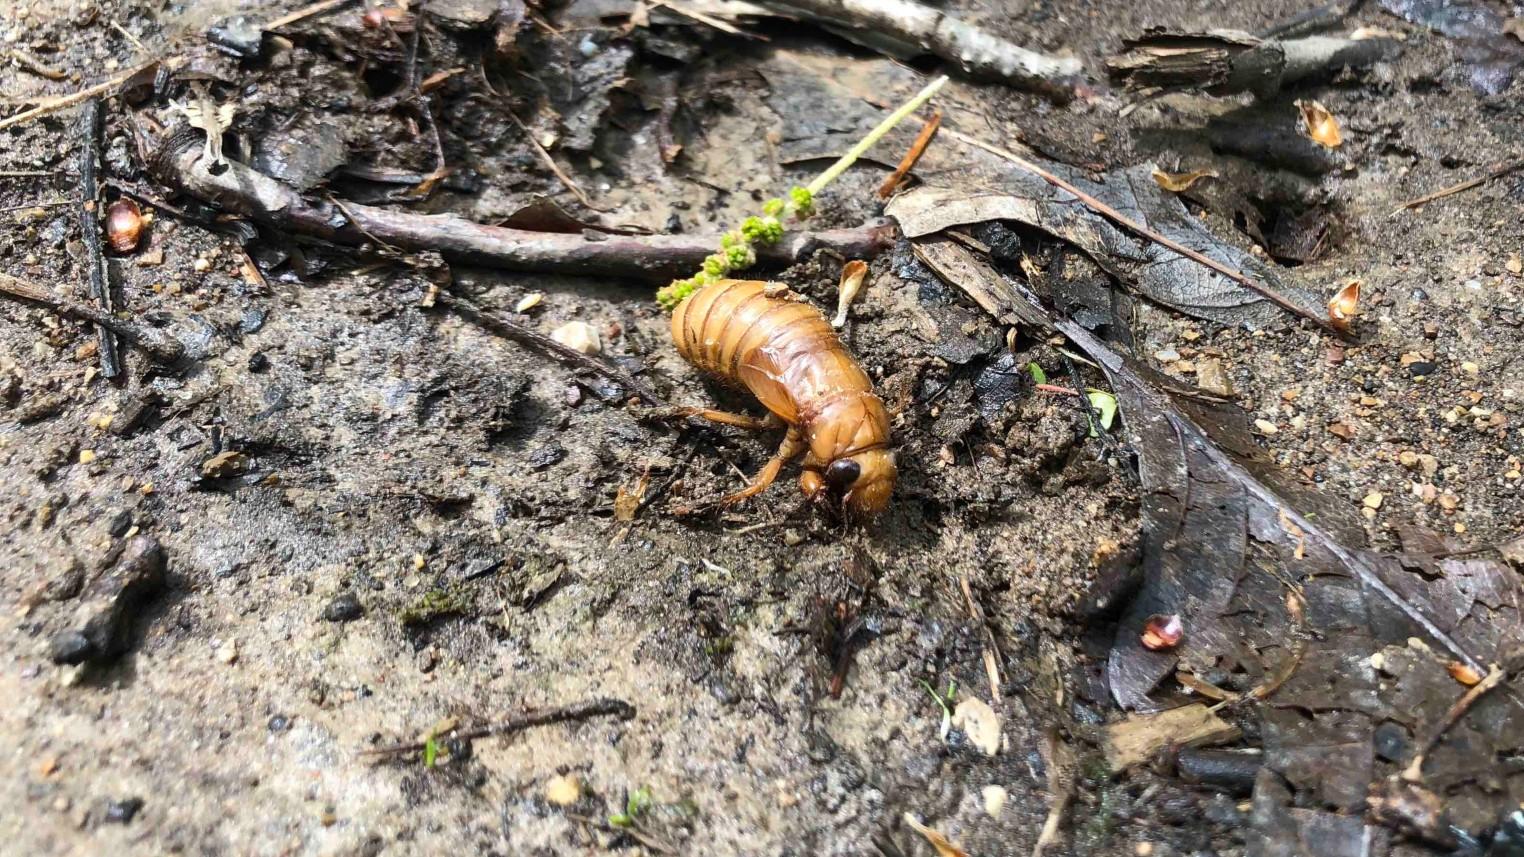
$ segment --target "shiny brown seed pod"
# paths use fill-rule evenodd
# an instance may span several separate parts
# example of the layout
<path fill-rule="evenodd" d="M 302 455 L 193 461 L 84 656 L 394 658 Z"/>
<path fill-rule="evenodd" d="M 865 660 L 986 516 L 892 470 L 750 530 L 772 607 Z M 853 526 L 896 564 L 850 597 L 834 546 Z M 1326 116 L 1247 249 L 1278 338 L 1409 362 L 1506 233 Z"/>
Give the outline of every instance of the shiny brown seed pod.
<path fill-rule="evenodd" d="M 1178 646 L 1184 637 L 1183 623 L 1178 615 L 1160 615 L 1152 616 L 1147 620 L 1141 638 L 1141 643 L 1145 648 L 1155 651 L 1167 650 Z"/>
<path fill-rule="evenodd" d="M 119 253 L 128 253 L 133 251 L 137 246 L 143 231 L 143 217 L 139 207 L 132 199 L 122 198 L 110 204 L 106 213 L 106 232 L 108 240 L 113 250 Z"/>

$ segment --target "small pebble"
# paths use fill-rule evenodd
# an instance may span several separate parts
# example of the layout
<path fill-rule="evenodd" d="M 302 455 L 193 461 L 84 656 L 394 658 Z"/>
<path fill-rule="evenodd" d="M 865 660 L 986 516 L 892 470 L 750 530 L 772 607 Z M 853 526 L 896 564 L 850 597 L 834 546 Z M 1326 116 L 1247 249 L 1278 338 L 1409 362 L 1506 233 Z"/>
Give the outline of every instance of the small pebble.
<path fill-rule="evenodd" d="M 1437 365 L 1435 362 L 1426 360 L 1418 360 L 1408 364 L 1407 368 L 1411 376 L 1416 377 L 1425 377 L 1434 373 L 1437 369 Z"/>
<path fill-rule="evenodd" d="M 137 797 L 131 797 L 118 801 L 111 801 L 106 805 L 105 820 L 110 823 L 126 824 L 130 823 L 139 811 L 143 808 L 145 801 Z"/>
<path fill-rule="evenodd" d="M 1008 799 L 1008 792 L 1004 787 L 997 785 L 984 786 L 981 792 L 983 801 L 983 807 L 987 815 L 993 818 L 998 817 L 1006 804 Z"/>
<path fill-rule="evenodd" d="M 598 333 L 591 325 L 581 321 L 572 321 L 561 326 L 551 333 L 551 338 L 562 345 L 584 354 L 593 355 L 600 353 L 602 348 Z"/>
<path fill-rule="evenodd" d="M 1380 492 L 1372 491 L 1363 498 L 1363 505 L 1368 508 L 1373 510 L 1381 508 L 1385 497 Z"/>
<path fill-rule="evenodd" d="M 357 596 L 351 592 L 343 592 L 332 599 L 324 608 L 322 612 L 322 618 L 331 622 L 348 622 L 360 618 L 363 614 L 364 610 Z"/>
<path fill-rule="evenodd" d="M 1267 420 L 1261 418 L 1254 421 L 1254 425 L 1259 432 L 1266 435 L 1272 435 L 1278 433 L 1278 429 L 1275 424 Z"/>
<path fill-rule="evenodd" d="M 211 264 L 209 260 L 204 257 L 199 257 L 193 261 L 193 270 L 199 273 L 204 273 L 210 270 Z"/>
<path fill-rule="evenodd" d="M 560 806 L 569 806 L 574 804 L 580 799 L 582 789 L 581 784 L 577 777 L 568 774 L 554 777 L 547 782 L 545 788 L 545 799 L 551 803 Z"/>

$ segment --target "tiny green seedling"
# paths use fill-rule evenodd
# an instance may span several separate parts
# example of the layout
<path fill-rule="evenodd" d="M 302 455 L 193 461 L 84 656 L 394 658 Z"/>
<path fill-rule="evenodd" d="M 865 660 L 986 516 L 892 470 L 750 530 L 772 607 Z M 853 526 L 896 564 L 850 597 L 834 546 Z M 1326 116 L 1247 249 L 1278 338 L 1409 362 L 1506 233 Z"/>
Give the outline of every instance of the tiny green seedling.
<path fill-rule="evenodd" d="M 942 714 L 939 733 L 944 740 L 950 731 L 952 723 L 952 706 L 955 700 L 957 684 L 955 679 L 950 679 L 945 696 L 939 694 L 926 680 L 920 680 L 920 684 L 933 699 L 941 710 Z"/>
<path fill-rule="evenodd" d="M 437 760 L 439 746 L 435 736 L 429 736 L 425 741 L 423 752 L 423 763 L 426 768 L 431 768 L 435 767 Z"/>
<path fill-rule="evenodd" d="M 1048 383 L 1047 375 L 1043 369 L 1034 361 L 1028 363 L 1027 369 L 1035 384 L 1044 384 Z"/>
<path fill-rule="evenodd" d="M 1090 405 L 1098 414 L 1101 430 L 1110 431 L 1118 411 L 1118 402 L 1116 396 L 1110 392 L 1088 387 L 1087 395 Z M 1098 437 L 1098 432 L 1096 426 L 1092 422 L 1089 437 Z"/>
<path fill-rule="evenodd" d="M 628 795 L 624 811 L 609 815 L 608 821 L 610 825 L 619 828 L 629 828 L 635 826 L 640 816 L 648 810 L 652 803 L 652 795 L 649 789 L 645 787 L 641 787 Z"/>
<path fill-rule="evenodd" d="M 657 291 L 656 300 L 669 313 L 696 291 L 756 262 L 755 244 L 776 244 L 783 236 L 785 220 L 791 217 L 800 220 L 808 217 L 813 211 L 815 197 L 847 169 L 881 138 L 933 96 L 949 79 L 943 75 L 924 88 L 872 130 L 849 151 L 805 187 L 796 186 L 789 191 L 788 198 L 772 198 L 763 203 L 762 216 L 748 216 L 739 227 L 724 234 L 719 249 L 704 260 L 700 271 L 688 278 L 675 281 Z"/>

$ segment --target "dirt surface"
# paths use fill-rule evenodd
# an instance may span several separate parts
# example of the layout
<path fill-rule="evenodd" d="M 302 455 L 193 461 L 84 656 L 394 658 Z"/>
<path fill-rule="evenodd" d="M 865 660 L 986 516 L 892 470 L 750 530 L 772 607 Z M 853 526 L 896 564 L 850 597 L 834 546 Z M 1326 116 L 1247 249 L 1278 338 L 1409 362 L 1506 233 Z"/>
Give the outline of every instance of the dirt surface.
<path fill-rule="evenodd" d="M 1123 448 L 1094 436 L 1074 399 L 1022 387 L 1001 398 L 975 386 L 1007 347 L 1007 331 L 918 266 L 903 244 L 878 258 L 845 335 L 893 411 L 901 477 L 891 509 L 868 530 L 846 528 L 803 501 L 791 471 L 759 501 L 720 513 L 694 510 L 761 466 L 778 440 L 730 430 L 678 430 L 626 406 L 627 392 L 500 338 L 427 300 L 442 264 L 348 251 L 263 230 L 245 246 L 186 201 L 155 213 L 143 247 L 110 260 L 124 308 L 189 345 L 187 367 L 157 370 L 131 351 L 120 383 L 100 379 L 93 329 L 13 302 L 0 309 L 0 478 L 4 478 L 0 733 L 9 738 L 0 785 L 0 851 L 18 854 L 335 854 L 486 853 L 930 854 L 902 817 L 911 812 L 977 855 L 1030 854 L 1050 804 L 1050 734 L 1073 746 L 1073 799 L 1052 854 L 1238 855 L 1257 852 L 1244 798 L 1142 770 L 1111 776 L 1094 729 L 1118 716 L 1097 676 L 1111 629 L 1079 609 L 1101 566 L 1137 543 L 1138 489 Z M 1364 519 L 1373 545 L 1393 549 L 1410 523 L 1475 546 L 1515 538 L 1524 519 L 1524 313 L 1524 176 L 1515 174 L 1413 211 L 1395 205 L 1524 156 L 1524 83 L 1490 96 L 1473 89 L 1450 41 L 1370 6 L 1349 22 L 1402 35 L 1402 57 L 1283 97 L 1316 97 L 1340 119 L 1347 139 L 1330 174 L 1293 178 L 1298 205 L 1267 202 L 1257 166 L 1213 151 L 1190 129 L 1249 100 L 1173 94 L 1136 105 L 1102 85 L 1067 105 L 956 77 L 940 102 L 954 128 L 1096 171 L 1153 161 L 1169 169 L 1214 168 L 1267 222 L 1313 211 L 1331 226 L 1322 247 L 1287 276 L 1324 295 L 1352 277 L 1364 281 L 1359 341 L 1340 344 L 1302 323 L 1245 331 L 1137 304 L 1136 351 L 1187 382 L 1215 359 L 1278 463 Z M 816 172 L 925 76 L 804 26 L 755 23 L 772 41 L 755 43 L 659 15 L 631 33 L 578 6 L 534 13 L 511 57 L 493 53 L 491 29 L 428 24 L 422 74 L 461 68 L 436 89 L 434 116 L 453 177 L 417 208 L 497 222 L 543 194 L 602 223 L 712 233 Z M 230 158 L 311 177 L 313 193 L 396 192 L 326 174 L 342 162 L 429 173 L 434 149 L 418 112 L 395 101 L 407 35 L 387 42 L 350 8 L 294 28 L 257 62 L 198 52 L 217 99 L 240 105 L 226 141 Z M 201 49 L 209 24 L 239 13 L 261 22 L 289 10 L 256 3 L 135 4 L 38 1 L 7 4 L 0 41 L 74 77 L 56 82 L 13 65 L 0 71 L 8 103 L 66 92 L 156 55 Z M 704 380 L 678 358 L 647 284 L 507 273 L 450 265 L 451 287 L 507 312 L 533 292 L 544 300 L 515 318 L 542 333 L 579 319 L 601 332 L 604 353 L 676 403 L 748 407 L 745 396 Z M 74 198 L 80 137 L 72 109 L 0 132 L 1 270 L 84 298 L 82 245 Z M 1215 4 L 1149 1 L 952 6 L 1027 46 L 1081 56 L 1090 72 L 1146 25 L 1258 30 L 1301 10 L 1294 1 Z M 143 534 L 162 543 L 168 581 L 131 622 L 130 653 L 106 666 L 55 666 L 49 653 L 125 540 Z M 415 738 L 446 717 L 470 725 L 599 697 L 628 701 L 633 718 L 601 717 L 443 748 L 437 765 L 364 757 L 364 750 Z M 117 190 L 171 200 L 137 152 L 129 111 L 168 127 L 184 120 L 164 103 L 107 103 L 106 182 Z M 1000 750 L 987 756 L 962 726 L 946 731 L 931 689 L 989 701 L 988 657 L 999 663 Z M 831 188 L 813 226 L 852 226 L 878 217 L 882 165 L 868 162 Z M 822 256 L 775 276 L 829 308 L 843 260 Z M 604 213 L 585 211 L 526 143 L 512 109 Z M 1015 367 L 1035 360 L 1056 384 L 1070 385 L 1063 355 L 1043 341 L 1017 337 Z M 1244 222 L 1220 196 L 1199 209 L 1213 231 L 1250 247 Z M 616 520 L 616 495 L 643 484 L 657 497 L 631 522 Z M 956 170 L 965 155 L 939 139 L 920 172 L 927 179 Z M 640 789 L 651 796 L 632 830 L 608 823 Z M 895 133 L 873 158 L 896 162 L 913 130 Z"/>

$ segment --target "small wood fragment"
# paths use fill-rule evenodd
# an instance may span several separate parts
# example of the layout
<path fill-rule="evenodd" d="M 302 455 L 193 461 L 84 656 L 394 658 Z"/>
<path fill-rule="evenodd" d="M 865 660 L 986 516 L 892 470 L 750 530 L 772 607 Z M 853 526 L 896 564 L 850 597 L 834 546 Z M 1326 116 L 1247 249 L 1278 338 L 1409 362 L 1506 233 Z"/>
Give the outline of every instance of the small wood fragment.
<path fill-rule="evenodd" d="M 1238 728 L 1224 720 L 1204 704 L 1197 703 L 1152 714 L 1135 714 L 1107 726 L 1104 737 L 1104 751 L 1113 771 L 1121 771 L 1148 761 L 1159 751 L 1167 747 L 1196 746 L 1224 743 L 1240 736 Z"/>

